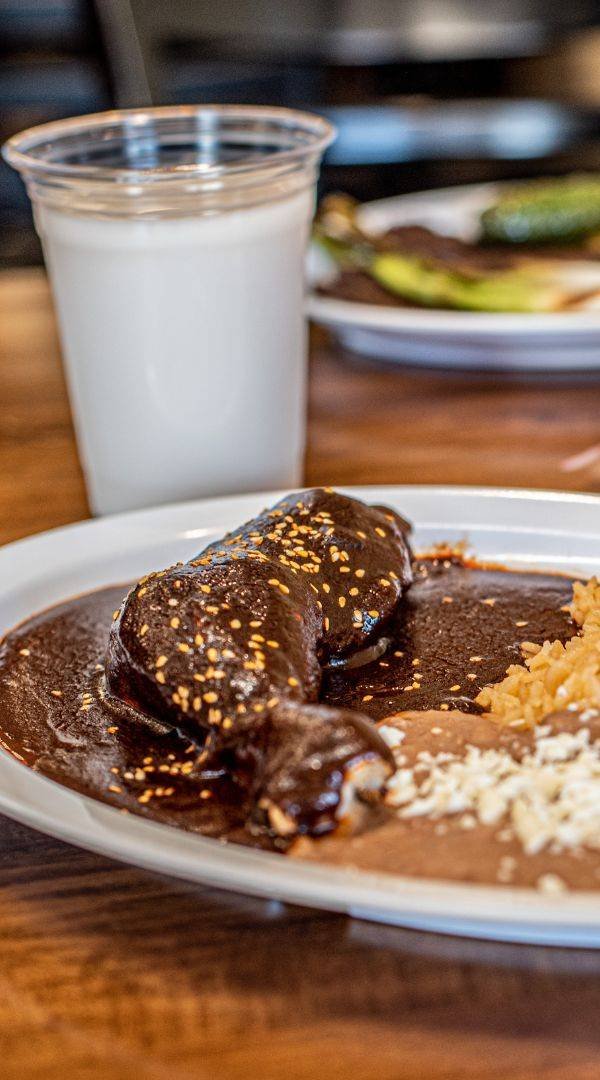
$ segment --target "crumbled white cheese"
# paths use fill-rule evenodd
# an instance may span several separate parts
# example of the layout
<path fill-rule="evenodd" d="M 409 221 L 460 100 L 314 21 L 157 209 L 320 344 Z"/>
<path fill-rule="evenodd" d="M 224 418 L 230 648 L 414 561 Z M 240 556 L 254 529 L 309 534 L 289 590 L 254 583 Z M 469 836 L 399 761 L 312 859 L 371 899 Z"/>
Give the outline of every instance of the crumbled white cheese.
<path fill-rule="evenodd" d="M 383 724 L 378 729 L 380 736 L 382 737 L 389 747 L 394 748 L 400 745 L 406 737 L 406 733 L 390 725 Z"/>
<path fill-rule="evenodd" d="M 499 863 L 499 868 L 497 874 L 497 878 L 500 883 L 509 883 L 513 878 L 517 863 L 515 858 L 511 856 L 502 856 Z"/>
<path fill-rule="evenodd" d="M 583 726 L 574 733 L 562 732 L 550 735 L 548 727 L 542 727 L 534 733 L 535 746 L 518 761 L 503 748 L 483 750 L 467 745 L 463 756 L 447 753 L 418 752 L 415 766 L 408 768 L 405 757 L 388 784 L 386 800 L 404 818 L 428 817 L 438 819 L 457 814 L 472 814 L 479 824 L 490 826 L 502 822 L 520 842 L 526 854 L 535 854 L 551 846 L 554 852 L 586 847 L 600 850 L 600 741 L 591 744 L 589 729 Z M 388 744 L 393 744 L 392 728 L 381 729 Z M 404 732 L 395 732 L 402 736 L 395 744 L 403 742 Z"/>
<path fill-rule="evenodd" d="M 559 895 L 567 891 L 568 887 L 563 879 L 556 875 L 551 873 L 547 873 L 540 876 L 536 882 L 536 886 L 538 890 L 548 895 Z"/>

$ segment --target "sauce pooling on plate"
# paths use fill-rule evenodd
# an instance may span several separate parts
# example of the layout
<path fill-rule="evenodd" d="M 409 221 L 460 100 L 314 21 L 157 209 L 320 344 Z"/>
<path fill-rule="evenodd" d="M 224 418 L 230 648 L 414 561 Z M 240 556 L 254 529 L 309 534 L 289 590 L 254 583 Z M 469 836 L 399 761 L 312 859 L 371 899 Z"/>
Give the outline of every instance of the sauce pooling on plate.
<path fill-rule="evenodd" d="M 329 671 L 323 690 L 324 700 L 365 711 L 376 720 L 402 710 L 457 709 L 468 712 L 480 712 L 474 700 L 483 686 L 502 679 L 508 665 L 522 662 L 521 643 L 525 640 L 540 644 L 545 639 L 565 640 L 576 630 L 568 614 L 561 610 L 571 599 L 572 583 L 561 576 L 518 573 L 468 565 L 459 559 L 420 559 L 413 563 L 414 580 L 399 606 L 386 653 L 369 665 L 347 670 L 334 668 Z"/>

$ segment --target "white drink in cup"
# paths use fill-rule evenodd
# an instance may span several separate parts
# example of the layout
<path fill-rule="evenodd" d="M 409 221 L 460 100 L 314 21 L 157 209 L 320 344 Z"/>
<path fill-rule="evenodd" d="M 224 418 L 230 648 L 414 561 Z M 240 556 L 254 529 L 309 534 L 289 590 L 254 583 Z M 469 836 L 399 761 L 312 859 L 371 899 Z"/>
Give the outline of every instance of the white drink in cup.
<path fill-rule="evenodd" d="M 303 266 L 320 157 L 334 135 L 325 119 L 289 110 L 257 107 L 185 106 L 107 113 L 51 123 L 17 135 L 4 146 L 5 157 L 23 174 L 32 201 L 54 295 L 76 432 L 92 510 L 101 514 L 196 496 L 294 486 L 301 481 L 305 426 L 306 332 L 303 310 Z"/>

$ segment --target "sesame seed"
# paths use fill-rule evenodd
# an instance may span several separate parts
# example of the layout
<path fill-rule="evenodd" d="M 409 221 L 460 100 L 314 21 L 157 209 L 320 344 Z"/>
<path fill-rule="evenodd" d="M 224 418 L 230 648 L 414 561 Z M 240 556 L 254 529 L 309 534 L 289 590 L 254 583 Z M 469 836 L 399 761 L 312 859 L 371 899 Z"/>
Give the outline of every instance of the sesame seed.
<path fill-rule="evenodd" d="M 384 538 L 387 536 L 386 531 L 380 527 L 376 527 L 375 530 L 376 534 L 381 537 Z"/>
<path fill-rule="evenodd" d="M 272 578 L 268 580 L 268 584 L 275 587 L 279 587 L 279 580 L 275 578 Z"/>
<path fill-rule="evenodd" d="M 373 700 L 373 695 L 367 694 L 362 697 L 362 702 L 367 702 Z"/>
<path fill-rule="evenodd" d="M 56 697 L 61 697 L 62 695 L 62 691 L 57 689 L 54 689 L 50 691 L 51 695 L 55 696 Z"/>
<path fill-rule="evenodd" d="M 469 656 L 469 661 L 474 663 L 478 662 L 481 662 L 483 658 L 480 656 L 471 656 L 470 658 Z"/>
<path fill-rule="evenodd" d="M 323 590 L 327 595 L 330 591 L 330 586 L 327 582 L 323 582 L 322 587 Z"/>
<path fill-rule="evenodd" d="M 528 622 L 524 620 L 520 620 L 515 623 L 516 628 L 517 627 L 524 627 L 528 625 Z"/>
<path fill-rule="evenodd" d="M 107 728 L 107 732 L 111 734 L 114 734 L 118 732 L 118 727 L 113 725 Z"/>
<path fill-rule="evenodd" d="M 155 665 L 156 668 L 160 668 L 164 666 L 167 662 L 167 656 L 163 655 L 160 655 L 157 659 Z"/>
<path fill-rule="evenodd" d="M 172 607 L 174 607 L 178 606 L 179 601 L 175 598 L 169 598 L 168 601 L 168 605 Z"/>
<path fill-rule="evenodd" d="M 444 596 L 442 599 L 442 603 L 449 604 L 453 603 L 453 598 L 450 596 Z"/>
<path fill-rule="evenodd" d="M 230 621 L 230 627 L 233 629 L 240 629 L 242 624 L 241 623 L 239 619 L 235 618 L 231 620 Z"/>
<path fill-rule="evenodd" d="M 204 638 L 202 634 L 199 633 L 195 635 L 194 641 L 195 645 L 199 646 L 203 646 L 204 644 Z"/>
<path fill-rule="evenodd" d="M 215 703 L 218 699 L 218 695 L 213 691 L 208 691 L 203 694 L 203 698 L 206 703 L 211 704 Z"/>
<path fill-rule="evenodd" d="M 291 676 L 287 680 L 289 686 L 292 687 L 296 687 L 300 686 L 298 681 L 295 677 Z"/>
<path fill-rule="evenodd" d="M 360 579 L 364 577 L 366 572 L 364 569 L 360 568 L 356 570 L 355 571 L 355 576 Z"/>
<path fill-rule="evenodd" d="M 380 613 L 377 609 L 373 609 L 368 611 L 368 615 L 372 618 L 375 619 L 379 618 Z"/>
<path fill-rule="evenodd" d="M 179 617 L 173 617 L 170 621 L 170 625 L 173 629 L 177 629 L 180 625 L 180 621 Z"/>
<path fill-rule="evenodd" d="M 182 652 L 183 653 L 187 653 L 190 651 L 190 647 L 187 643 L 183 642 L 179 642 L 177 646 L 178 651 Z"/>
<path fill-rule="evenodd" d="M 147 633 L 149 629 L 149 625 L 145 622 L 140 629 L 139 634 L 140 637 L 143 637 Z"/>
<path fill-rule="evenodd" d="M 165 676 L 163 672 L 159 670 L 156 674 L 156 681 L 162 684 L 166 683 L 165 682 Z"/>
<path fill-rule="evenodd" d="M 341 608 L 345 607 L 346 603 L 346 600 L 344 596 L 340 596 L 339 598 L 338 596 L 338 603 Z"/>
<path fill-rule="evenodd" d="M 459 684 L 455 684 L 449 688 L 451 692 L 455 692 L 460 691 L 461 687 Z"/>
<path fill-rule="evenodd" d="M 26 657 L 30 655 L 30 650 L 27 648 L 23 648 L 19 650 L 20 655 L 24 656 Z"/>
<path fill-rule="evenodd" d="M 211 590 L 210 586 L 207 584 L 202 584 L 200 585 L 200 589 L 203 593 L 207 594 L 210 594 Z"/>
<path fill-rule="evenodd" d="M 496 600 L 492 598 L 487 598 L 483 600 L 482 599 L 482 603 L 489 606 L 494 606 L 496 602 Z"/>

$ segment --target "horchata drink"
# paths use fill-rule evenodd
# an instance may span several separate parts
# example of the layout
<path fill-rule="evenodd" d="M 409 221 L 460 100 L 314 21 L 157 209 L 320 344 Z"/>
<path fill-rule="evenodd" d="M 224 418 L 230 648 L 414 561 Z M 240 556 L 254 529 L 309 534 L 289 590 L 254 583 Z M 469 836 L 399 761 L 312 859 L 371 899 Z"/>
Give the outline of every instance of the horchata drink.
<path fill-rule="evenodd" d="M 332 139 L 332 128 L 319 117 L 279 108 L 205 106 L 162 108 L 101 114 L 47 124 L 15 136 L 5 147 L 5 156 L 23 175 L 32 201 L 56 304 L 73 415 L 92 509 L 102 514 L 195 496 L 296 485 L 301 481 L 305 428 L 306 333 L 303 309 L 303 262 L 314 205 L 315 182 L 322 152 Z"/>

